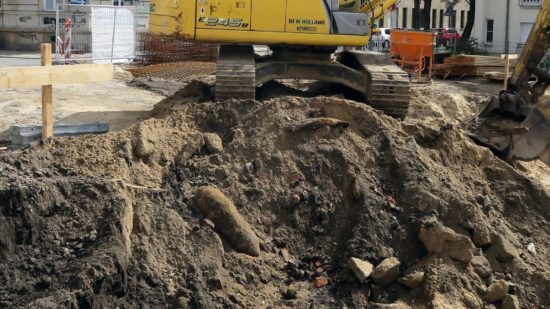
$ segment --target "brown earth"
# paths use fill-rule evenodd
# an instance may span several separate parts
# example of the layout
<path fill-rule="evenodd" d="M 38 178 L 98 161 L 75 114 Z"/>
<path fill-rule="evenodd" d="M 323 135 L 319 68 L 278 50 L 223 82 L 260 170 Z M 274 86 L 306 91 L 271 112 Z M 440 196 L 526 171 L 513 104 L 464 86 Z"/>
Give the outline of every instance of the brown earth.
<path fill-rule="evenodd" d="M 439 83 L 414 87 L 410 118 L 402 123 L 363 104 L 336 97 L 284 97 L 262 101 L 231 101 L 211 103 L 211 85 L 194 82 L 157 105 L 151 117 L 125 130 L 104 135 L 53 139 L 35 143 L 23 150 L 0 154 L 0 299 L 0 307 L 11 308 L 280 308 L 486 308 L 495 296 L 491 283 L 508 284 L 508 294 L 516 294 L 523 308 L 550 307 L 550 196 L 528 167 L 520 164 L 510 165 L 468 139 L 462 128 L 488 94 L 470 85 Z M 194 199 L 199 186 L 216 186 L 230 199 L 261 242 L 259 258 L 237 252 L 209 220 L 205 220 Z M 368 280 L 361 284 L 347 265 L 351 256 L 378 265 L 391 256 L 400 260 L 399 276 L 423 273 L 412 289 L 395 281 L 381 287 Z M 223 151 L 210 154 L 205 133 L 215 133 L 222 139 Z M 434 247 L 418 239 L 421 228 L 428 233 Z M 526 249 L 532 243 L 536 251 Z"/>

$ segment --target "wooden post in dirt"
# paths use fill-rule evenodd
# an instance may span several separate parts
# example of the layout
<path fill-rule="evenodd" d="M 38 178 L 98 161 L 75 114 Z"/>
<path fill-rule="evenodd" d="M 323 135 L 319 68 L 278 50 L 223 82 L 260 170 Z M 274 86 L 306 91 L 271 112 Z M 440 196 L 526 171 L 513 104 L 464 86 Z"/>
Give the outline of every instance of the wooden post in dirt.
<path fill-rule="evenodd" d="M 505 60 L 505 66 L 504 83 L 504 90 L 507 90 L 508 88 L 508 78 L 509 74 L 510 58 L 508 54 L 506 54 L 505 57 L 504 62 Z"/>
<path fill-rule="evenodd" d="M 52 66 L 51 44 L 41 44 L 41 66 L 13 67 L 0 67 L 0 89 L 26 87 L 32 87 L 41 86 L 42 102 L 42 138 L 46 138 L 53 137 L 54 133 L 53 112 L 53 93 L 52 85 L 56 84 L 69 84 L 99 82 L 107 81 L 113 79 L 113 64 L 89 64 L 67 65 Z"/>
<path fill-rule="evenodd" d="M 48 138 L 53 136 L 53 88 L 51 84 L 49 85 L 42 85 L 42 138 Z M 42 43 L 41 46 L 41 66 L 52 66 L 51 44 L 49 43 Z"/>

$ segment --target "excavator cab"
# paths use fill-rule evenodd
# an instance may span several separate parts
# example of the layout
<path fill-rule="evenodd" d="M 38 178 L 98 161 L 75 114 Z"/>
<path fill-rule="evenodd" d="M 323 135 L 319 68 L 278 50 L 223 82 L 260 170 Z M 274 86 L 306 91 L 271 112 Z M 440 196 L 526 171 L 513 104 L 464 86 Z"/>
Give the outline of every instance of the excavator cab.
<path fill-rule="evenodd" d="M 550 104 L 544 104 L 540 99 L 550 84 L 550 74 L 546 65 L 550 44 L 550 1 L 545 1 L 541 6 L 538 16 L 508 84 L 508 88 L 495 97 L 491 98 L 487 104 L 475 119 L 470 136 L 477 142 L 489 147 L 506 160 L 533 160 L 537 159 L 550 150 Z"/>

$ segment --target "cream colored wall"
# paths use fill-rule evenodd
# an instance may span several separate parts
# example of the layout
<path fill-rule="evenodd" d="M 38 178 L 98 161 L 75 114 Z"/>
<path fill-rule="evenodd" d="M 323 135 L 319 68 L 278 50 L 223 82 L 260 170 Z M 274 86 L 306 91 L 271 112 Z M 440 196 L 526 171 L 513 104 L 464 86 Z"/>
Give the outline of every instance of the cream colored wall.
<path fill-rule="evenodd" d="M 406 28 L 412 28 L 412 17 L 413 13 L 414 1 L 412 0 L 401 0 L 398 5 L 397 22 L 396 27 L 402 28 L 403 14 L 403 8 L 407 8 L 407 21 Z M 468 12 L 469 8 L 469 4 L 464 0 L 458 0 L 458 2 L 454 9 L 457 11 L 456 19 L 457 17 L 456 29 L 463 30 L 460 23 L 461 23 L 461 11 L 464 11 L 464 25 L 465 27 Z M 436 12 L 436 21 L 435 28 L 439 28 L 440 24 L 440 10 L 445 10 L 446 6 L 446 0 L 432 0 L 432 12 L 430 12 L 430 17 L 434 9 Z M 449 17 L 444 16 L 443 21 L 443 27 L 449 27 Z M 385 17 L 384 22 L 384 26 L 387 28 L 392 26 L 390 22 L 390 18 Z M 423 0 L 421 3 L 423 9 Z M 393 15 L 395 16 L 395 12 Z"/>
<path fill-rule="evenodd" d="M 506 27 L 506 0 L 478 0 L 476 8 L 476 17 L 474 27 L 473 36 L 477 39 L 480 44 L 490 52 L 497 53 L 505 53 Z M 509 41 L 509 53 L 515 53 L 522 50 L 517 48 L 520 41 L 520 24 L 523 22 L 534 22 L 538 13 L 538 8 L 524 7 L 520 5 L 520 0 L 510 0 Z M 494 25 L 493 43 L 486 43 L 486 21 L 493 18 Z"/>

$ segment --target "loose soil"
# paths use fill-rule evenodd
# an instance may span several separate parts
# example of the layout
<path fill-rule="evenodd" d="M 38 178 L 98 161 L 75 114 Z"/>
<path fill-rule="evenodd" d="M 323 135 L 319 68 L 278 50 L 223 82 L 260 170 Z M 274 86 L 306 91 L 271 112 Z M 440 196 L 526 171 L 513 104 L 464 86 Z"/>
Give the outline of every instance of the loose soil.
<path fill-rule="evenodd" d="M 346 308 L 487 308 L 484 298 L 488 285 L 503 278 L 524 308 L 550 307 L 550 196 L 526 164 L 508 164 L 469 140 L 462 128 L 488 95 L 460 84 L 438 82 L 414 87 L 409 119 L 401 123 L 365 105 L 336 96 L 305 98 L 287 96 L 265 100 L 212 102 L 212 85 L 193 81 L 183 89 L 156 105 L 150 118 L 121 131 L 98 136 L 58 138 L 35 143 L 23 150 L 0 154 L 0 284 L 0 307 L 11 308 Z M 199 186 L 216 186 L 230 199 L 261 241 L 259 258 L 236 252 L 201 213 L 194 199 Z M 468 238 L 483 231 L 493 242 L 477 249 L 475 255 L 487 258 L 490 273 L 482 277 L 472 264 L 456 261 L 441 253 L 429 253 L 418 238 L 420 227 L 441 224 Z M 390 256 L 400 260 L 400 276 L 421 270 L 425 279 L 413 290 L 396 281 L 382 288 L 368 280 L 361 284 L 346 264 L 352 256 L 377 265 Z M 222 139 L 223 151 L 212 154 L 204 147 L 206 133 L 215 133 Z M 532 242 L 537 252 L 526 250 Z M 501 259 L 508 252 L 513 259 Z"/>

